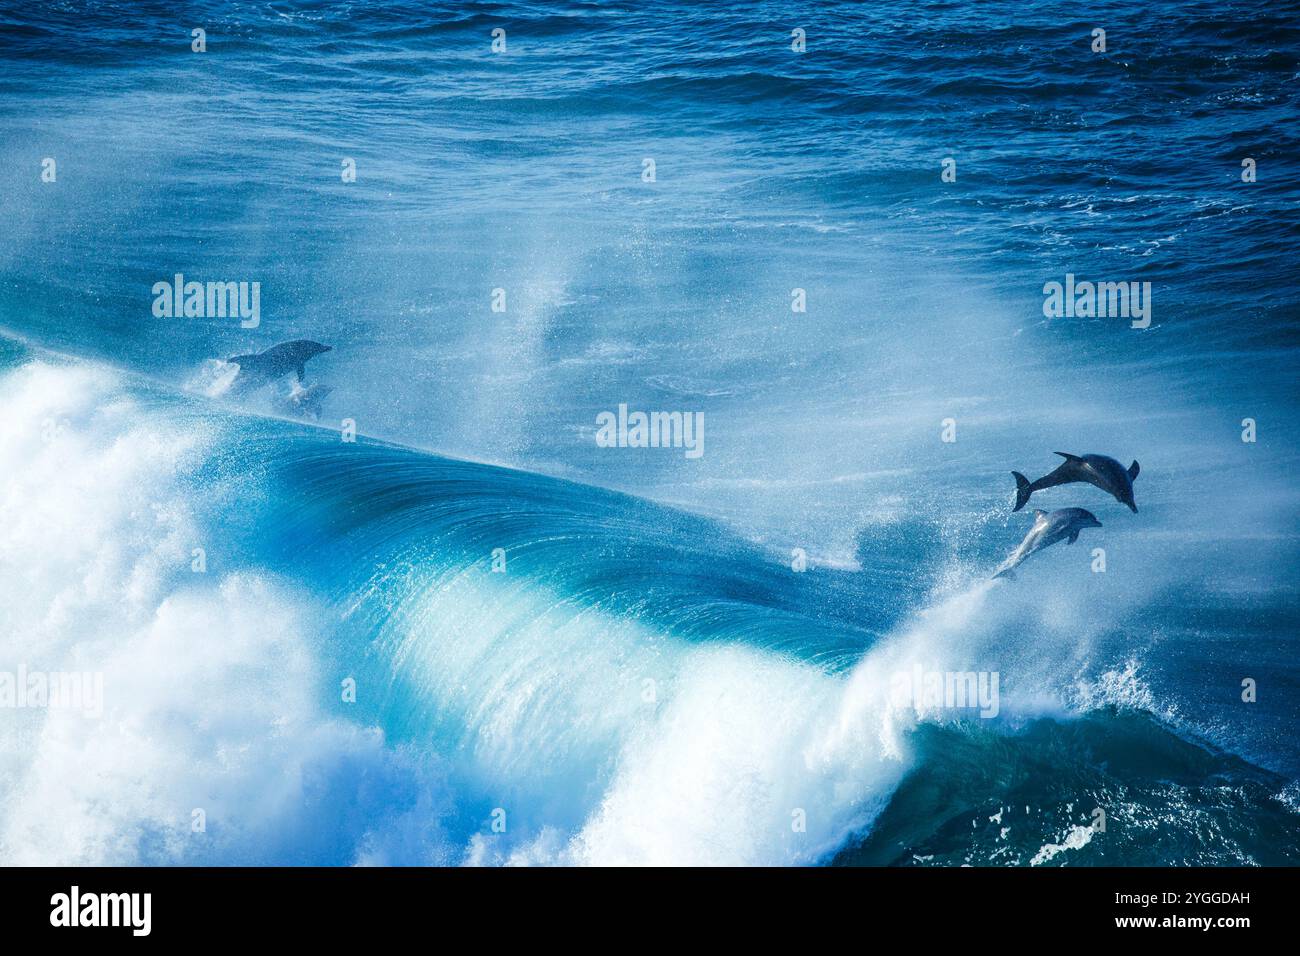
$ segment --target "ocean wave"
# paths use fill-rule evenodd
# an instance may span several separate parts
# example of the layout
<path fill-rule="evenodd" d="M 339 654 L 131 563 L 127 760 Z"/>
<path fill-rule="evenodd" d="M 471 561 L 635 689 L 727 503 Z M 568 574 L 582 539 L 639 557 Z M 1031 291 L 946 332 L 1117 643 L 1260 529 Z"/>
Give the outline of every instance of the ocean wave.
<path fill-rule="evenodd" d="M 25 710 L 0 740 L 7 781 L 0 807 L 0 858 L 21 862 L 372 862 L 800 864 L 881 851 L 854 847 L 935 768 L 963 766 L 934 740 L 975 740 L 983 753 L 1033 760 L 1045 724 L 1074 723 L 1111 697 L 1074 712 L 1050 688 L 1063 685 L 1062 654 L 1042 637 L 1078 631 L 1037 616 L 1038 640 L 1009 642 L 1028 605 L 1003 586 L 969 580 L 901 622 L 873 612 L 863 574 L 800 575 L 712 522 L 618 493 L 249 415 L 84 362 L 26 357 L 0 376 L 5 492 L 0 513 L 0 574 L 19 585 L 0 608 L 6 666 L 104 673 L 104 714 Z M 896 696 L 892 683 L 911 670 L 974 671 L 994 667 L 1018 676 L 991 722 Z M 1191 792 L 1216 786 L 1229 764 L 1179 755 Z M 1169 727 L 1136 734 L 1136 754 L 1185 753 Z M 1105 766 L 1126 752 L 1106 731 L 1079 767 Z M 1268 775 L 1235 761 L 1229 767 L 1249 784 Z M 1263 853 L 1238 834 L 1240 857 Z M 1031 839 L 1048 846 L 1047 821 Z M 339 692 L 354 680 L 355 703 Z"/>

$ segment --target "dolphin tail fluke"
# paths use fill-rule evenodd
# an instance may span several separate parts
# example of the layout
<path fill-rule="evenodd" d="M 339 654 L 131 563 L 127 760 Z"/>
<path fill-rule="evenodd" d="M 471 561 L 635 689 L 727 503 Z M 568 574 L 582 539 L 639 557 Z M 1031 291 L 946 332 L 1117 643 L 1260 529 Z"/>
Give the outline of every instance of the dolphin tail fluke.
<path fill-rule="evenodd" d="M 297 383 L 303 383 L 305 376 L 305 363 L 297 364 L 296 373 Z"/>
<path fill-rule="evenodd" d="M 1016 501 L 1013 511 L 1018 511 L 1022 509 L 1029 500 L 1032 493 L 1031 488 L 1031 484 L 1024 475 L 1015 471 L 1011 471 L 1016 483 Z"/>
<path fill-rule="evenodd" d="M 1015 580 L 1015 576 L 1014 571 L 1010 568 L 999 569 L 994 575 L 992 579 L 995 580 L 1002 578 L 1009 580 Z"/>
<path fill-rule="evenodd" d="M 258 357 L 256 354 L 247 354 L 245 355 L 239 355 L 229 358 L 228 363 L 239 365 L 242 369 L 254 363 Z"/>

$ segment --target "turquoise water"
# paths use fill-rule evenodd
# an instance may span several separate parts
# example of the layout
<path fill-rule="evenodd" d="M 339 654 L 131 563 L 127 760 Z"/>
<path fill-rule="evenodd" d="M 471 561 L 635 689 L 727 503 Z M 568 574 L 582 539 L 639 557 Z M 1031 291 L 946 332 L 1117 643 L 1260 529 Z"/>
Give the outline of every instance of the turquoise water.
<path fill-rule="evenodd" d="M 0 669 L 103 670 L 105 717 L 15 710 L 0 740 L 0 860 L 19 862 L 1178 864 L 1296 862 L 1297 721 L 1296 302 L 1285 264 L 1295 259 L 1297 26 L 1281 13 L 1230 4 L 1074 7 L 858 5 L 211 5 L 186 8 L 65 4 L 0 11 L 0 162 L 13 176 L 0 195 L 1 460 Z M 986 578 L 1028 530 L 1008 471 L 1046 474 L 1056 449 L 1140 460 L 1136 516 L 1095 488 L 1073 484 L 1035 495 L 1035 508 L 1089 507 L 1104 527 L 1033 557 L 1009 586 Z M 273 418 L 265 394 L 238 406 L 221 393 L 221 359 L 302 337 L 334 346 L 308 365 L 308 380 L 329 384 L 319 426 Z M 704 413 L 705 454 L 598 447 L 595 416 L 619 406 Z M 1152 321 L 1043 317 L 1043 285 L 1066 276 L 1151 283 Z M 895 706 L 890 677 L 913 668 L 1000 674 L 998 716 Z M 225 317 L 156 318 L 152 285 L 175 276 L 261 283 L 260 326 Z M 1094 26 L 1107 29 L 1108 52 L 1089 49 Z M 207 30 L 207 52 L 190 51 L 191 28 Z M 1257 161 L 1258 182 L 1241 182 L 1242 157 Z"/>

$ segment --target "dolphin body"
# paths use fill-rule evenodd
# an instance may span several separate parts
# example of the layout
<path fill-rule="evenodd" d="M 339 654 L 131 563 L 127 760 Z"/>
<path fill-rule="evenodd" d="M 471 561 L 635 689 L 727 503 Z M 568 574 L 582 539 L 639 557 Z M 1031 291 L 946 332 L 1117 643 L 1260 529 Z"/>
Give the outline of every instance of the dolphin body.
<path fill-rule="evenodd" d="M 1012 570 L 1034 553 L 1064 539 L 1073 544 L 1084 527 L 1101 527 L 1101 523 L 1089 511 L 1079 508 L 1065 508 L 1048 513 L 1036 509 L 1034 524 L 1019 546 L 999 567 L 992 578 L 1012 576 Z"/>
<path fill-rule="evenodd" d="M 235 356 L 228 361 L 239 366 L 239 372 L 233 384 L 238 390 L 245 391 L 273 383 L 291 372 L 296 372 L 297 381 L 301 383 L 305 375 L 305 363 L 316 355 L 332 350 L 332 347 L 308 340 L 296 340 L 278 344 L 260 353 Z"/>
<path fill-rule="evenodd" d="M 317 383 L 304 387 L 295 386 L 291 391 L 276 402 L 277 410 L 291 416 L 306 418 L 316 421 L 320 419 L 322 412 L 321 403 L 324 398 L 333 391 L 332 387 Z"/>
<path fill-rule="evenodd" d="M 1127 470 L 1116 460 L 1107 456 L 1092 454 L 1078 456 L 1062 452 L 1054 452 L 1066 460 L 1046 476 L 1030 482 L 1019 472 L 1011 472 L 1016 481 L 1016 504 L 1012 511 L 1019 511 L 1028 501 L 1033 492 L 1063 484 L 1077 482 L 1086 482 L 1097 486 L 1128 506 L 1135 514 L 1138 510 L 1135 503 L 1132 483 L 1139 473 L 1139 464 L 1135 459 Z"/>

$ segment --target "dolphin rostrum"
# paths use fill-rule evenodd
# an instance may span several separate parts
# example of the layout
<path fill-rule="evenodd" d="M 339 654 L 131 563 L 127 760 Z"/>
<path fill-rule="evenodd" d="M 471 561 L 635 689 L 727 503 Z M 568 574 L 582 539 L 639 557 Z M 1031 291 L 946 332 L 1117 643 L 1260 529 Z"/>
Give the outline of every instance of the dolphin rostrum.
<path fill-rule="evenodd" d="M 228 361 L 239 366 L 239 372 L 234 384 L 238 389 L 246 390 L 273 383 L 291 372 L 296 372 L 297 381 L 302 383 L 305 373 L 305 363 L 314 356 L 331 350 L 332 347 L 308 340 L 294 340 L 276 345 L 260 353 L 235 356 Z"/>
<path fill-rule="evenodd" d="M 1077 539 L 1081 529 L 1089 527 L 1101 527 L 1101 523 L 1089 511 L 1079 508 L 1064 508 L 1049 513 L 1039 510 L 1035 510 L 1035 520 L 1030 530 L 1019 546 L 999 567 L 993 577 L 1011 576 L 1012 570 L 1034 553 L 1064 539 L 1071 544 Z"/>
<path fill-rule="evenodd" d="M 1030 482 L 1019 472 L 1011 472 L 1016 481 L 1016 502 L 1013 511 L 1019 511 L 1028 501 L 1033 492 L 1063 484 L 1075 482 L 1086 482 L 1097 486 L 1128 506 L 1135 514 L 1138 510 L 1135 503 L 1132 483 L 1139 473 L 1139 464 L 1135 459 L 1127 470 L 1116 460 L 1107 456 L 1092 454 L 1078 456 L 1062 452 L 1054 452 L 1066 460 L 1046 476 Z"/>

